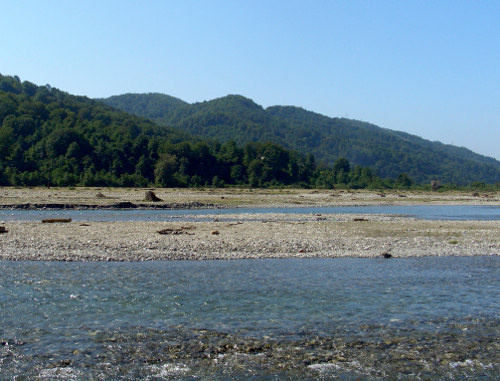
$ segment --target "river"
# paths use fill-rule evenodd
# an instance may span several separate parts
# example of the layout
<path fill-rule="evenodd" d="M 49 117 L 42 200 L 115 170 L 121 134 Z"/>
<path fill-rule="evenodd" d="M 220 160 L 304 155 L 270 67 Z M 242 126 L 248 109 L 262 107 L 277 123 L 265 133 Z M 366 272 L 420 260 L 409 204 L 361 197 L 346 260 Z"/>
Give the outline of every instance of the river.
<path fill-rule="evenodd" d="M 161 221 L 173 219 L 182 220 L 189 220 L 195 217 L 200 220 L 205 216 L 218 216 L 220 220 L 224 220 L 224 216 L 243 214 L 267 214 L 271 213 L 294 214 L 320 214 L 324 215 L 347 214 L 376 214 L 405 216 L 428 220 L 500 220 L 500 205 L 495 205 L 408 205 L 404 206 L 347 206 L 325 207 L 298 207 L 276 208 L 235 208 L 213 209 L 121 209 L 87 209 L 83 210 L 63 209 L 53 210 L 49 209 L 41 210 L 16 210 L 0 209 L 0 221 L 31 221 L 54 217 L 63 218 L 71 218 L 76 221 Z"/>
<path fill-rule="evenodd" d="M 500 373 L 500 257 L 427 257 L 385 260 L 348 258 L 214 261 L 187 261 L 110 263 L 0 262 L 0 379 L 186 379 L 343 379 L 347 380 L 406 379 L 495 379 Z"/>

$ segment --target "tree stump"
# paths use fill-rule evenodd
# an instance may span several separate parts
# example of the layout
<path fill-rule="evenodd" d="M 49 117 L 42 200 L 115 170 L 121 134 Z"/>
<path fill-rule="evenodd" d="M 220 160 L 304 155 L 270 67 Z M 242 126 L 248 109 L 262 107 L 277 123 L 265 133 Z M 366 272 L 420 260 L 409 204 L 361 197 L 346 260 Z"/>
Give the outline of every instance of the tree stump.
<path fill-rule="evenodd" d="M 163 200 L 159 198 L 158 198 L 153 191 L 146 191 L 145 193 L 145 197 L 144 201 L 158 202 Z"/>

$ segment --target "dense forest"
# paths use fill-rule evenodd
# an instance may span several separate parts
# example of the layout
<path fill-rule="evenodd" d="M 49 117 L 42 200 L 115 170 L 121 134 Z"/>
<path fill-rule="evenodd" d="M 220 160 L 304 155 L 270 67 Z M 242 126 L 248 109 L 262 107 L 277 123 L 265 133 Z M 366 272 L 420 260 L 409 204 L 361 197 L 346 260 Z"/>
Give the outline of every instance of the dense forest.
<path fill-rule="evenodd" d="M 331 167 L 317 165 L 314 156 L 310 154 L 303 155 L 271 142 L 249 142 L 239 145 L 230 139 L 222 143 L 214 140 L 204 140 L 168 127 L 159 127 L 150 120 L 120 111 L 95 100 L 80 96 L 74 96 L 47 85 L 39 86 L 27 81 L 22 82 L 17 76 L 0 76 L 0 185 L 32 186 L 36 185 L 71 186 L 161 186 L 170 187 L 234 185 L 260 187 L 270 186 L 335 187 L 375 188 L 396 186 L 409 187 L 413 181 L 404 173 L 395 181 L 383 180 L 368 168 L 357 166 L 352 167 L 346 159 L 339 157 Z"/>
<path fill-rule="evenodd" d="M 341 155 L 333 160 L 318 159 L 311 153 L 296 149 L 287 148 L 285 143 L 294 133 L 289 126 L 286 134 L 283 129 L 286 123 L 279 124 L 272 114 L 285 111 L 277 108 L 257 113 L 251 110 L 263 109 L 244 97 L 227 97 L 219 101 L 229 103 L 225 109 L 229 119 L 238 117 L 245 119 L 245 124 L 236 124 L 242 131 L 250 125 L 261 126 L 271 122 L 276 129 L 243 142 L 238 140 L 233 127 L 227 129 L 228 135 L 223 139 L 215 134 L 209 138 L 192 135 L 188 132 L 156 124 L 152 120 L 125 112 L 90 98 L 72 95 L 47 85 L 39 86 L 27 81 L 22 82 L 17 76 L 0 76 L 0 185 L 31 186 L 39 185 L 58 186 L 154 186 L 177 187 L 216 186 L 236 185 L 241 186 L 264 187 L 298 186 L 303 187 L 334 188 L 406 188 L 419 184 L 411 172 L 400 172 L 393 178 L 379 176 L 380 170 L 356 164 Z M 171 114 L 183 120 L 184 114 L 179 109 L 190 107 L 187 103 L 167 96 Z M 150 100 L 146 102 L 133 102 L 136 112 L 153 107 Z M 470 157 L 455 165 L 465 167 L 464 171 L 472 171 L 466 165 L 471 161 L 477 164 L 472 153 Z M 158 95 L 155 100 L 157 111 L 164 108 L 165 95 Z M 493 170 L 492 177 L 498 182 L 499 172 L 493 159 L 488 168 Z M 282 133 L 283 145 L 272 141 L 273 133 Z M 463 149 L 448 147 L 450 156 Z M 488 182 L 479 177 L 473 181 Z M 412 135 L 405 140 L 412 144 Z M 292 107 L 291 111 L 303 111 Z M 210 124 L 209 115 L 206 123 Z"/>
<path fill-rule="evenodd" d="M 109 105 L 150 119 L 163 126 L 171 126 L 185 132 L 206 138 L 212 138 L 224 142 L 232 140 L 241 145 L 250 142 L 262 142 L 269 141 L 304 154 L 313 154 L 318 164 L 323 164 L 331 167 L 340 158 L 345 158 L 354 166 L 369 167 L 382 178 L 396 179 L 400 174 L 405 173 L 417 183 L 428 183 L 433 180 L 451 184 L 464 185 L 474 182 L 500 183 L 500 161 L 477 154 L 465 148 L 429 141 L 407 133 L 384 129 L 368 123 L 342 118 L 331 118 L 296 107 L 275 106 L 265 109 L 248 99 L 236 94 L 205 102 L 189 104 L 179 99 L 163 94 L 126 94 L 101 100 Z"/>

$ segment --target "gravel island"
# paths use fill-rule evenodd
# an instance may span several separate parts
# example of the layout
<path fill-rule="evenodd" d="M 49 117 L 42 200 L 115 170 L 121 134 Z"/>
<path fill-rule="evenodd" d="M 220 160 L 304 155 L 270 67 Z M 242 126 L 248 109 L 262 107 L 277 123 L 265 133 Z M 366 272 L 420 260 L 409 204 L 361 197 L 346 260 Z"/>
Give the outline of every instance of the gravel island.
<path fill-rule="evenodd" d="M 272 213 L 239 213 L 225 216 L 220 221 L 217 215 L 206 215 L 199 221 L 160 221 L 148 222 L 138 221 L 43 223 L 39 221 L 0 221 L 6 232 L 0 235 L 0 260 L 117 261 L 235 259 L 250 258 L 319 257 L 387 257 L 500 255 L 500 224 L 496 221 L 431 221 L 399 216 L 303 213 L 290 214 Z M 108 208 L 118 204 L 141 208 L 193 208 L 323 206 L 371 205 L 500 205 L 499 193 L 488 194 L 405 192 L 388 191 L 383 192 L 287 189 L 271 190 L 233 189 L 153 189 L 160 202 L 144 202 L 145 189 L 89 188 L 68 189 L 64 188 L 0 188 L 0 205 L 1 209 L 31 208 L 40 209 L 63 205 L 69 208 Z"/>

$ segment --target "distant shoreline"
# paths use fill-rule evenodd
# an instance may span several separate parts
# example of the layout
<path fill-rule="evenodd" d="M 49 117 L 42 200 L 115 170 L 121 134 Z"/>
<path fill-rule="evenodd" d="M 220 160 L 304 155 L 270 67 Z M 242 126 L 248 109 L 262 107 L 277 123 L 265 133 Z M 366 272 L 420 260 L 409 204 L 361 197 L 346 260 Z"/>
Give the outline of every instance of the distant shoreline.
<path fill-rule="evenodd" d="M 423 205 L 427 204 L 460 205 L 500 205 L 500 192 L 487 192 L 483 193 L 454 191 L 442 192 L 391 190 L 378 191 L 356 190 L 294 189 L 202 188 L 114 188 L 98 187 L 56 188 L 37 187 L 33 188 L 11 187 L 0 187 L 0 209 L 91 209 L 108 208 L 125 209 L 130 208 L 177 209 L 245 207 L 290 207 L 378 205 Z M 146 191 L 153 191 L 161 201 L 155 202 L 145 201 Z"/>
<path fill-rule="evenodd" d="M 168 204 L 140 203 L 123 202 L 107 205 L 85 204 L 57 203 L 47 203 L 43 204 L 37 203 L 12 204 L 0 205 L 0 210 L 80 210 L 113 210 L 136 209 L 169 210 L 182 210 L 205 209 L 222 209 L 227 207 L 221 205 L 200 203 L 176 203 Z"/>

